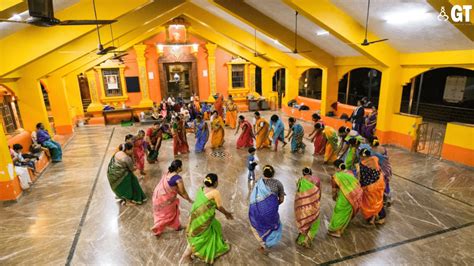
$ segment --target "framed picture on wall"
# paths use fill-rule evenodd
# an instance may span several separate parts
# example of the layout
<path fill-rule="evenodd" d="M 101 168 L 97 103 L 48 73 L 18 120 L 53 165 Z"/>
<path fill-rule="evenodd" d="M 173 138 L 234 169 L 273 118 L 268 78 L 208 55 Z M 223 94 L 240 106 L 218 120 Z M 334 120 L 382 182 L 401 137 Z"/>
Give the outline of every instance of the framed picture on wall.
<path fill-rule="evenodd" d="M 108 90 L 119 89 L 118 82 L 118 75 L 105 75 L 107 83 L 106 82 L 106 87 Z"/>

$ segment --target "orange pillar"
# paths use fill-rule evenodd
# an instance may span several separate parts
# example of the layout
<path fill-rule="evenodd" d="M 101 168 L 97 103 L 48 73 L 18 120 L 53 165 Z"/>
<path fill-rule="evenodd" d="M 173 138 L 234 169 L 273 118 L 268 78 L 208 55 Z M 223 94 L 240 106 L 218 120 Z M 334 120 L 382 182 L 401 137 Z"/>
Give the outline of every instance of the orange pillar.
<path fill-rule="evenodd" d="M 13 163 L 10 154 L 7 142 L 6 136 L 3 130 L 3 127 L 0 123 L 0 201 L 9 200 L 15 200 L 21 195 L 22 191 L 20 186 L 19 181 L 15 173 Z"/>

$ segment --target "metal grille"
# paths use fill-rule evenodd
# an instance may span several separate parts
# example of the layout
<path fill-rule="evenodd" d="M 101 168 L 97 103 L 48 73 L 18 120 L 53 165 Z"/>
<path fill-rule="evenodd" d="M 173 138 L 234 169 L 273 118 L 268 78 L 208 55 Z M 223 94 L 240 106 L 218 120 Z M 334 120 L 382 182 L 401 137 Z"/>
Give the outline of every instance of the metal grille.
<path fill-rule="evenodd" d="M 426 150 L 426 144 L 428 137 L 428 123 L 425 122 L 421 124 L 420 125 L 417 131 L 416 148 L 416 152 L 421 152 Z"/>
<path fill-rule="evenodd" d="M 210 156 L 218 159 L 227 159 L 232 157 L 228 152 L 222 151 L 213 151 L 209 153 Z"/>

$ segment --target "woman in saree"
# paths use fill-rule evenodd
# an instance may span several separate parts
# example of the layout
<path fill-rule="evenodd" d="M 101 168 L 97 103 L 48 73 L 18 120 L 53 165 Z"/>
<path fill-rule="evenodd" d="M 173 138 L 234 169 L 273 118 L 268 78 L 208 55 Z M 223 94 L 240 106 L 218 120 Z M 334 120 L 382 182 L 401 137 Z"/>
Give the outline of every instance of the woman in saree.
<path fill-rule="evenodd" d="M 226 115 L 225 119 L 226 125 L 230 127 L 231 129 L 235 129 L 237 124 L 238 108 L 238 107 L 233 100 L 231 96 L 230 95 L 226 105 Z"/>
<path fill-rule="evenodd" d="M 359 166 L 359 176 L 360 184 L 363 190 L 363 194 L 361 207 L 361 211 L 364 217 L 370 225 L 379 224 L 384 224 L 385 218 L 384 202 L 383 200 L 384 196 L 385 184 L 382 172 L 379 165 L 378 159 L 376 156 L 372 156 L 371 151 L 364 149 L 360 151 L 361 158 Z"/>
<path fill-rule="evenodd" d="M 284 201 L 285 193 L 282 183 L 278 180 L 273 178 L 275 173 L 274 168 L 269 165 L 263 166 L 263 177 L 258 180 L 252 191 L 250 198 L 249 216 L 252 232 L 259 242 L 260 245 L 259 252 L 266 254 L 268 248 L 275 246 L 281 240 L 282 234 L 282 226 L 278 212 L 280 203 L 281 205 Z"/>
<path fill-rule="evenodd" d="M 299 124 L 296 123 L 296 119 L 290 116 L 289 120 L 289 124 L 290 130 L 287 135 L 286 137 L 291 141 L 291 153 L 295 153 L 301 150 L 304 153 L 306 145 L 305 145 L 303 141 L 304 135 L 304 131 L 303 127 Z"/>
<path fill-rule="evenodd" d="M 145 131 L 143 130 L 139 130 L 137 135 L 133 140 L 133 147 L 134 145 L 133 152 L 133 157 L 135 164 L 136 168 L 140 171 L 140 174 L 142 177 L 146 174 L 144 170 L 145 164 L 146 150 Z"/>
<path fill-rule="evenodd" d="M 137 178 L 134 174 L 134 164 L 132 159 L 133 153 L 133 143 L 125 143 L 123 146 L 123 151 L 119 151 L 114 154 L 109 162 L 107 174 L 108 180 L 113 191 L 120 200 L 122 204 L 126 205 L 128 203 L 140 205 L 147 200 L 146 196 L 143 191 L 139 183 Z"/>
<path fill-rule="evenodd" d="M 221 94 L 217 94 L 217 98 L 214 104 L 214 110 L 217 111 L 219 116 L 223 117 L 224 112 L 223 107 L 224 107 L 224 103 L 223 96 Z"/>
<path fill-rule="evenodd" d="M 205 177 L 204 184 L 206 186 L 200 188 L 197 193 L 196 197 L 191 209 L 189 222 L 186 230 L 186 234 L 188 245 L 181 259 L 182 262 L 191 262 L 193 255 L 208 264 L 213 264 L 216 258 L 227 253 L 230 249 L 230 245 L 224 241 L 222 234 L 222 228 L 220 223 L 215 217 L 217 210 L 224 214 L 227 219 L 232 220 L 233 216 L 231 212 L 227 211 L 222 205 L 221 194 L 217 189 L 218 183 L 218 177 L 215 173 L 210 173 Z"/>
<path fill-rule="evenodd" d="M 278 146 L 278 142 L 280 141 L 284 142 L 282 147 L 286 146 L 287 142 L 285 142 L 285 135 L 284 137 L 285 128 L 284 124 L 280 118 L 276 115 L 272 115 L 270 119 L 270 126 L 272 133 L 273 131 L 272 145 L 274 146 L 273 151 L 277 151 Z M 270 131 L 267 136 L 268 139 L 270 133 Z"/>
<path fill-rule="evenodd" d="M 328 234 L 335 237 L 340 237 L 349 224 L 351 220 L 357 213 L 360 208 L 361 204 L 363 191 L 358 181 L 351 171 L 347 171 L 345 165 L 342 160 L 337 160 L 333 163 L 336 168 L 336 173 L 331 177 L 332 193 L 332 197 L 336 202 L 333 213 L 328 228 Z"/>
<path fill-rule="evenodd" d="M 209 131 L 208 124 L 203 120 L 201 115 L 196 116 L 195 125 L 195 135 L 196 137 L 195 152 L 199 153 L 204 151 L 206 143 L 208 142 L 209 136 Z"/>
<path fill-rule="evenodd" d="M 239 124 L 235 133 L 235 135 L 237 135 L 239 131 L 240 128 L 242 128 L 242 132 L 239 137 L 237 141 L 237 149 L 253 147 L 253 140 L 254 136 L 252 126 L 245 118 L 244 116 L 240 115 L 239 118 Z"/>
<path fill-rule="evenodd" d="M 318 231 L 320 224 L 320 220 L 319 216 L 320 212 L 320 206 L 321 192 L 320 179 L 317 177 L 312 175 L 312 170 L 309 168 L 303 168 L 303 177 L 299 178 L 297 185 L 297 191 L 295 196 L 294 209 L 296 222 L 299 232 L 296 242 L 299 245 L 305 247 L 311 247 L 312 241 L 315 237 Z"/>
<path fill-rule="evenodd" d="M 195 109 L 196 112 L 199 113 L 201 112 L 201 107 L 200 100 L 199 96 L 195 95 L 193 98 L 193 102 Z"/>
<path fill-rule="evenodd" d="M 321 132 L 326 142 L 324 157 L 324 163 L 333 163 L 337 158 L 338 137 L 336 132 L 335 129 L 329 126 L 325 126 L 324 124 L 318 122 L 315 126 L 316 130 Z"/>
<path fill-rule="evenodd" d="M 323 135 L 322 131 L 317 130 L 316 125 L 318 122 L 322 124 L 324 123 L 320 119 L 320 116 L 316 113 L 312 114 L 312 119 L 315 124 L 314 123 L 314 128 L 312 132 L 308 136 L 310 140 L 314 143 L 314 151 L 313 156 L 319 155 L 323 155 L 325 151 L 326 141 L 326 140 Z"/>
<path fill-rule="evenodd" d="M 176 156 L 179 154 L 185 154 L 189 153 L 189 147 L 187 142 L 186 133 L 184 122 L 179 116 L 176 116 L 173 125 L 173 146 L 174 156 Z"/>
<path fill-rule="evenodd" d="M 49 151 L 53 163 L 61 162 L 62 160 L 62 150 L 61 145 L 57 142 L 53 140 L 48 132 L 45 128 L 43 123 L 38 123 L 36 126 L 36 141 L 43 147 L 47 148 Z"/>
<path fill-rule="evenodd" d="M 211 148 L 214 148 L 213 149 L 222 147 L 224 143 L 224 137 L 225 133 L 224 128 L 225 126 L 222 117 L 218 116 L 218 112 L 214 111 L 212 114 L 212 118 L 211 127 L 212 131 L 211 144 Z"/>
<path fill-rule="evenodd" d="M 346 155 L 344 161 L 347 170 L 348 170 L 352 171 L 354 175 L 358 175 L 357 174 L 356 166 L 359 160 L 358 152 L 360 144 L 360 141 L 353 137 L 348 140 L 349 147 L 346 153 Z"/>
<path fill-rule="evenodd" d="M 389 160 L 388 152 L 386 148 L 380 145 L 379 141 L 377 137 L 374 137 L 371 142 L 371 146 L 373 154 L 378 158 L 379 162 L 383 175 L 385 183 L 384 198 L 384 202 L 385 206 L 389 207 L 391 204 L 390 185 L 390 181 L 392 174 L 392 169 L 391 164 Z"/>
<path fill-rule="evenodd" d="M 266 136 L 268 136 L 270 129 L 270 127 L 268 121 L 263 118 L 257 110 L 254 114 L 256 123 L 255 124 L 256 147 L 258 149 L 267 148 L 271 146 L 270 139 Z"/>
<path fill-rule="evenodd" d="M 377 110 L 375 106 L 372 106 L 372 112 L 368 115 L 362 128 L 362 133 L 361 135 L 368 139 L 372 139 L 374 136 L 377 120 Z"/>
<path fill-rule="evenodd" d="M 158 121 L 154 123 L 152 127 L 147 129 L 146 134 L 146 139 L 148 151 L 147 160 L 150 164 L 156 163 L 158 158 L 159 152 L 163 138 L 163 130 L 162 126 L 163 122 L 163 118 L 161 116 Z"/>
<path fill-rule="evenodd" d="M 182 171 L 182 160 L 174 160 L 168 168 L 167 172 L 163 174 L 161 179 L 155 188 L 153 195 L 153 207 L 154 225 L 152 228 L 153 234 L 158 237 L 164 231 L 166 227 L 170 227 L 178 231 L 183 230 L 179 218 L 180 215 L 178 195 L 192 204 L 192 201 L 186 191 L 182 177 L 178 174 Z"/>

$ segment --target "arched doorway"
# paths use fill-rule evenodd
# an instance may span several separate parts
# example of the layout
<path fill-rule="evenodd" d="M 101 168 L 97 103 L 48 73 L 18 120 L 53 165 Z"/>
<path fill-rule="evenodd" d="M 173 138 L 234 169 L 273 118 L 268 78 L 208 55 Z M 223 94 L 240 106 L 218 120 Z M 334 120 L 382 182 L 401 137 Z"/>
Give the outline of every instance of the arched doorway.
<path fill-rule="evenodd" d="M 302 73 L 299 79 L 299 96 L 320 100 L 322 91 L 322 70 L 318 68 L 311 68 Z"/>
<path fill-rule="evenodd" d="M 286 76 L 286 72 L 284 68 L 279 68 L 274 74 L 272 80 L 272 90 L 278 94 L 278 108 L 280 109 L 282 106 L 282 98 L 284 97 L 285 93 Z"/>
<path fill-rule="evenodd" d="M 338 102 L 351 105 L 357 105 L 357 101 L 366 98 L 370 101 L 369 105 L 373 105 L 378 106 L 382 74 L 379 70 L 372 68 L 356 68 L 345 74 L 339 82 L 338 97 Z"/>
<path fill-rule="evenodd" d="M 474 71 L 462 68 L 450 67 L 429 70 L 413 78 L 411 82 L 404 86 L 403 91 L 400 111 L 406 113 L 418 115 L 422 116 L 424 121 L 429 121 L 437 123 L 458 122 L 474 124 Z"/>
<path fill-rule="evenodd" d="M 23 125 L 18 105 L 17 100 L 18 100 L 15 94 L 7 87 L 1 84 L 0 85 L 0 111 L 1 117 L 0 124 L 2 124 L 5 134 L 12 134 L 18 129 L 23 127 Z"/>

